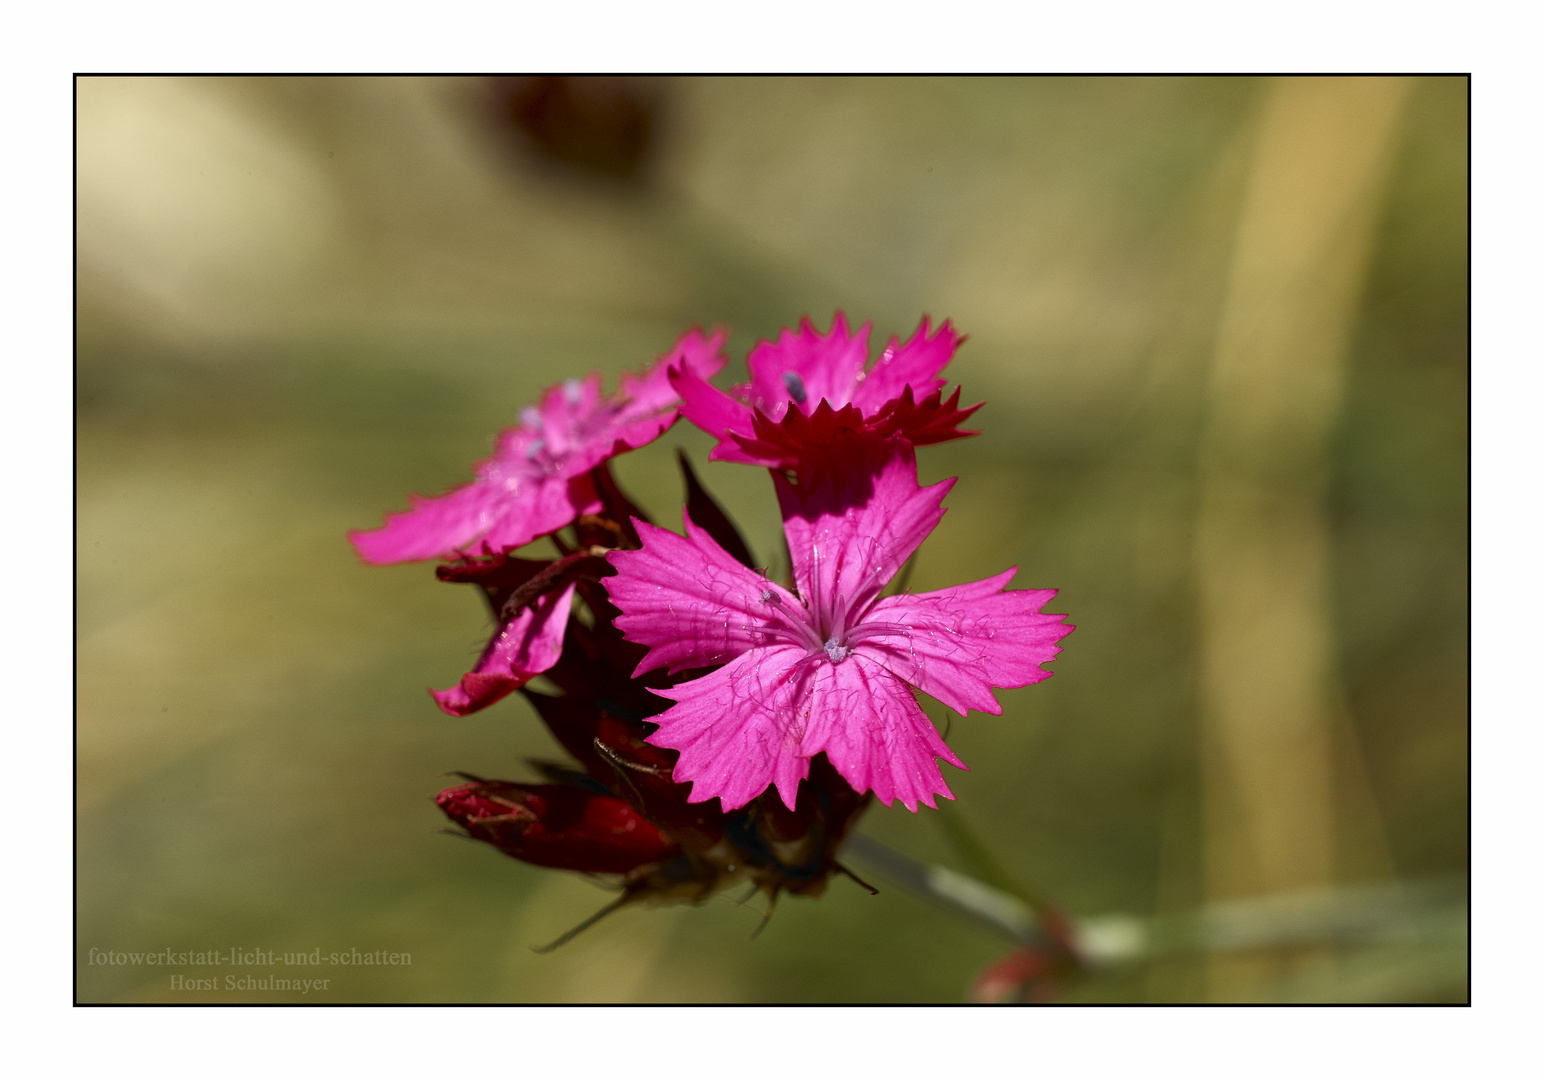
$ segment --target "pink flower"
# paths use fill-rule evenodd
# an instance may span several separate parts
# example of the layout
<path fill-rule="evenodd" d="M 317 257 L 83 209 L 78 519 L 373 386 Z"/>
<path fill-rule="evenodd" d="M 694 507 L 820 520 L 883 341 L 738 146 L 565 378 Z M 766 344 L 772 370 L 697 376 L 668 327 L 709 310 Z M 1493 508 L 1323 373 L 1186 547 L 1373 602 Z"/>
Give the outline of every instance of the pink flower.
<path fill-rule="evenodd" d="M 820 334 L 806 317 L 796 333 L 785 329 L 776 342 L 758 342 L 747 359 L 751 382 L 733 388 L 734 396 L 719 390 L 691 371 L 672 372 L 671 381 L 682 399 L 681 412 L 687 420 L 720 440 L 710 458 L 787 469 L 799 465 L 799 445 L 785 429 L 804 416 L 816 416 L 824 401 L 842 429 L 885 435 L 899 433 L 916 446 L 976 434 L 956 427 L 980 405 L 958 409 L 959 389 L 947 403 L 941 399 L 945 380 L 938 376 L 963 340 L 946 320 L 932 335 L 926 315 L 905 345 L 893 337 L 879 358 L 870 368 L 867 340 L 872 326 L 866 322 L 855 335 L 849 332 L 843 313 L 836 313 L 829 334 Z"/>
<path fill-rule="evenodd" d="M 681 752 L 674 779 L 693 782 L 692 802 L 718 797 L 726 811 L 747 804 L 773 783 L 790 808 L 815 755 L 823 753 L 857 792 L 872 790 L 882 803 L 935 806 L 934 795 L 952 796 L 934 759 L 964 768 L 914 700 L 913 686 L 962 714 L 971 709 L 1001 714 L 992 687 L 1021 687 L 1050 677 L 1039 665 L 1055 658 L 1059 640 L 1073 629 L 1058 616 L 1039 612 L 1055 590 L 1003 591 L 1016 569 L 982 581 L 926 593 L 881 597 L 879 593 L 942 518 L 941 500 L 954 481 L 919 487 L 912 447 L 902 439 L 854 438 L 842 448 L 843 467 L 820 471 L 801 489 L 774 473 L 798 593 L 789 591 L 737 562 L 686 515 L 686 537 L 640 523 L 641 551 L 612 551 L 607 557 L 619 572 L 606 583 L 625 636 L 650 648 L 638 672 L 664 665 L 669 671 L 723 665 L 700 678 L 653 692 L 677 703 L 651 720 L 660 726 L 648 741 Z"/>
<path fill-rule="evenodd" d="M 588 472 L 609 458 L 653 441 L 676 421 L 678 398 L 668 379 L 676 369 L 703 380 L 717 372 L 727 360 L 720 351 L 727 335 L 721 330 L 708 337 L 695 328 L 681 337 L 670 351 L 641 376 L 624 375 L 617 393 L 602 397 L 600 375 L 569 381 L 547 390 L 539 406 L 523 410 L 521 424 L 500 433 L 492 457 L 475 465 L 476 481 L 444 495 L 427 498 L 409 495 L 409 511 L 387 514 L 383 528 L 349 533 L 362 559 L 373 564 L 507 552 L 568 525 L 581 514 L 597 512 L 601 505 Z"/>

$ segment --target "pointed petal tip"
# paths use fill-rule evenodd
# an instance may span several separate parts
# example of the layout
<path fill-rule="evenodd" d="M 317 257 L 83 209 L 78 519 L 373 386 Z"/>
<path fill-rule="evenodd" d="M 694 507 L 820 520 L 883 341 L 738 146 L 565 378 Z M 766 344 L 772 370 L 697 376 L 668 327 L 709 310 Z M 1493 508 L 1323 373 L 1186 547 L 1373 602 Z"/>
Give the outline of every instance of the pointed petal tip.
<path fill-rule="evenodd" d="M 794 782 L 791 792 L 780 779 L 774 786 L 787 809 L 793 812 L 796 808 L 798 781 Z"/>
<path fill-rule="evenodd" d="M 726 344 L 732 329 L 726 325 L 716 325 L 707 331 L 695 323 L 687 333 L 696 335 L 701 341 L 705 348 L 715 352 Z"/>
<path fill-rule="evenodd" d="M 372 566 L 383 566 L 409 562 L 421 562 L 439 558 L 453 557 L 455 553 L 454 545 L 433 546 L 424 544 L 421 538 L 417 544 L 402 535 L 412 527 L 401 524 L 402 519 L 411 517 L 414 510 L 387 513 L 385 524 L 375 529 L 350 530 L 347 537 L 361 563 Z"/>
<path fill-rule="evenodd" d="M 909 800 L 903 796 L 893 796 L 889 801 L 881 799 L 882 804 L 888 808 L 894 802 L 899 801 L 905 809 L 914 814 L 920 813 L 920 808 L 925 806 L 929 809 L 936 811 L 940 809 L 935 799 L 940 796 L 954 802 L 957 798 L 944 782 L 940 781 L 940 789 L 924 794 L 916 796 L 913 800 Z"/>
<path fill-rule="evenodd" d="M 473 704 L 470 696 L 458 685 L 444 690 L 436 690 L 430 686 L 425 688 L 442 712 L 448 715 L 459 718 L 465 717 L 478 710 Z"/>
<path fill-rule="evenodd" d="M 699 805 L 716 801 L 719 803 L 719 813 L 726 814 L 749 804 L 757 796 L 748 796 L 739 801 L 733 801 L 733 796 L 726 798 L 722 793 L 708 791 L 700 777 L 688 779 L 680 775 L 679 764 L 671 778 L 674 783 L 686 783 L 690 789 L 685 801 L 692 805 Z M 652 743 L 652 736 L 646 737 L 644 741 Z"/>
<path fill-rule="evenodd" d="M 373 566 L 386 565 L 390 563 L 372 557 L 369 550 L 372 545 L 367 538 L 379 530 L 371 530 L 360 529 L 347 531 L 346 537 L 361 564 Z"/>
<path fill-rule="evenodd" d="M 454 717 L 463 718 L 499 702 L 534 678 L 534 674 L 524 676 L 470 672 L 457 685 L 440 692 L 429 687 L 429 692 L 442 712 Z"/>

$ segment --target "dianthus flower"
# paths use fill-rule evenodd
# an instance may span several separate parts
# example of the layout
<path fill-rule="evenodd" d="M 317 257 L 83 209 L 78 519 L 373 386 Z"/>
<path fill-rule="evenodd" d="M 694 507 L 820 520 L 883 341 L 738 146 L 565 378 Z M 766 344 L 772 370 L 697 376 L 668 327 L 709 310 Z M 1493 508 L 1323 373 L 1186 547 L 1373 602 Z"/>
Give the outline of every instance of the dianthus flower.
<path fill-rule="evenodd" d="M 653 691 L 676 704 L 651 720 L 659 726 L 648 742 L 680 751 L 673 778 L 692 783 L 692 802 L 718 797 L 726 811 L 747 804 L 773 784 L 790 808 L 815 756 L 822 753 L 857 792 L 871 791 L 886 806 L 898 799 L 912 811 L 940 794 L 953 799 L 935 759 L 966 768 L 940 737 L 912 694 L 913 686 L 963 715 L 971 709 L 1001 715 L 992 687 L 1021 687 L 1050 677 L 1040 666 L 1057 655 L 1057 642 L 1073 629 L 1058 615 L 1040 613 L 1055 590 L 1004 590 L 1017 568 L 981 581 L 925 593 L 881 596 L 882 590 L 942 518 L 941 500 L 954 481 L 920 487 L 912 447 L 902 438 L 851 437 L 832 452 L 833 467 L 800 478 L 803 487 L 774 472 L 797 594 L 736 561 L 685 513 L 686 536 L 637 522 L 642 548 L 607 555 L 618 573 L 605 584 L 625 637 L 650 648 L 636 672 L 717 667 L 701 677 Z"/>
<path fill-rule="evenodd" d="M 472 484 L 389 516 L 384 528 L 350 535 L 363 559 L 377 563 L 439 557 L 438 578 L 474 585 L 490 604 L 498 627 L 472 671 L 434 698 L 445 712 L 464 716 L 519 690 L 572 761 L 531 761 L 543 783 L 466 778 L 436 801 L 467 834 L 525 862 L 615 879 L 619 898 L 552 944 L 556 946 L 621 905 L 703 900 L 725 886 L 747 882 L 774 902 L 781 893 L 818 897 L 834 874 L 852 874 L 837 858 L 845 838 L 872 798 L 914 809 L 949 793 L 937 759 L 962 767 L 916 703 L 922 691 L 957 711 L 1002 712 L 992 690 L 1039 682 L 1070 626 L 1040 610 L 1054 590 L 1004 591 L 1015 572 L 927 594 L 883 596 L 890 580 L 938 523 L 951 481 L 925 488 L 918 484 L 913 446 L 960 437 L 959 391 L 943 402 L 941 372 L 960 340 L 947 322 L 934 333 L 927 319 L 904 346 L 893 338 L 879 361 L 866 370 L 868 325 L 853 336 L 840 313 L 825 336 L 808 323 L 752 350 L 750 382 L 730 398 L 705 381 L 722 366 L 722 336 L 691 331 L 652 369 L 603 398 L 598 376 L 557 386 L 500 438 Z M 606 459 L 658 437 L 676 417 L 678 411 L 720 436 L 715 458 L 771 466 L 793 566 L 787 582 L 769 581 L 729 519 L 681 459 L 686 484 L 685 537 L 652 526 L 612 478 Z M 558 550 L 556 559 L 517 558 L 513 549 L 546 534 Z M 525 684 L 542 672 L 561 695 L 535 693 Z"/>
<path fill-rule="evenodd" d="M 589 471 L 616 455 L 649 443 L 676 422 L 678 397 L 670 382 L 671 371 L 679 370 L 705 380 L 727 363 L 720 351 L 727 335 L 722 329 L 707 337 L 696 328 L 682 336 L 671 350 L 642 375 L 624 374 L 618 392 L 603 397 L 598 373 L 548 389 L 538 406 L 525 408 L 519 425 L 499 433 L 493 456 L 475 465 L 476 481 L 444 495 L 426 498 L 409 495 L 409 511 L 387 514 L 383 528 L 349 533 L 351 541 L 363 560 L 375 564 L 505 553 L 564 527 L 582 514 L 596 512 L 602 505 Z"/>
<path fill-rule="evenodd" d="M 796 333 L 785 329 L 775 342 L 758 342 L 746 359 L 751 381 L 734 387 L 732 395 L 714 387 L 702 375 L 686 369 L 671 372 L 671 382 L 681 397 L 681 415 L 719 440 L 710 458 L 790 470 L 800 466 L 802 449 L 836 440 L 849 433 L 867 433 L 883 438 L 897 433 L 913 445 L 937 443 L 976 433 L 957 428 L 979 405 L 959 408 L 959 389 L 945 402 L 941 394 L 946 380 L 938 376 L 963 340 L 946 320 L 935 332 L 925 315 L 915 333 L 903 344 L 893 336 L 879 358 L 869 367 L 869 322 L 850 334 L 844 314 L 836 313 L 829 334 L 820 334 L 806 317 Z"/>

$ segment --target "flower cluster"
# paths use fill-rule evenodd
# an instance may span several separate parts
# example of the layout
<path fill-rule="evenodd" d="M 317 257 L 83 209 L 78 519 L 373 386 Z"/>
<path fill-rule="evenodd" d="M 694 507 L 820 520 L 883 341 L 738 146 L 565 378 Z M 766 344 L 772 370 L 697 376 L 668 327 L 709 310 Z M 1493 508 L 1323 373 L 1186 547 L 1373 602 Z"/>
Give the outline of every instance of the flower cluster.
<path fill-rule="evenodd" d="M 958 712 L 1002 713 L 992 690 L 1040 682 L 1071 626 L 1041 610 L 1054 591 L 1007 589 L 1015 571 L 923 594 L 894 589 L 896 577 L 941 519 L 952 482 L 919 484 L 914 447 L 975 434 L 958 426 L 980 406 L 960 408 L 958 387 L 946 400 L 942 372 L 962 340 L 948 323 L 891 341 L 871 364 L 866 324 L 853 334 L 840 313 L 823 335 L 809 321 L 751 349 L 746 383 L 722 392 L 708 381 L 723 365 L 724 332 L 690 331 L 650 369 L 606 397 L 598 376 L 557 386 L 500 438 L 473 483 L 389 516 L 383 528 L 350 536 L 362 558 L 373 563 L 439 558 L 438 578 L 479 586 L 493 610 L 497 628 L 478 662 L 456 687 L 433 694 L 444 711 L 464 716 L 519 690 L 577 764 L 534 762 L 543 784 L 469 778 L 438 796 L 441 809 L 472 836 L 533 864 L 622 877 L 622 902 L 698 900 L 735 881 L 749 881 L 774 901 L 781 891 L 816 896 L 839 865 L 836 850 L 869 800 L 930 808 L 950 793 L 937 761 L 964 768 L 917 703 L 918 690 Z M 618 487 L 605 462 L 662 434 L 680 415 L 718 439 L 711 458 L 769 468 L 787 539 L 791 575 L 774 581 L 682 458 L 687 488 L 683 535 L 654 526 Z M 518 558 L 514 549 L 550 537 L 556 559 Z M 543 673 L 562 695 L 539 694 L 526 684 Z"/>

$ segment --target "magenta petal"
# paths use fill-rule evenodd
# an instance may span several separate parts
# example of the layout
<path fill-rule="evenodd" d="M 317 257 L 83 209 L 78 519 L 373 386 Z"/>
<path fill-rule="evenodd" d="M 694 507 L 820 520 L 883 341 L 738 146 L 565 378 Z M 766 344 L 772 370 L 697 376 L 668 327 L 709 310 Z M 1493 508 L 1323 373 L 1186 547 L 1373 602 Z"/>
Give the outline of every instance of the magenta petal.
<path fill-rule="evenodd" d="M 575 484 L 566 479 L 554 478 L 540 481 L 527 487 L 520 497 L 504 499 L 498 518 L 490 524 L 482 541 L 484 549 L 493 553 L 513 550 L 570 524 L 580 512 L 592 512 L 599 507 L 598 500 L 576 501 L 575 494 L 586 490 L 587 484 Z"/>
<path fill-rule="evenodd" d="M 620 383 L 620 391 L 629 401 L 624 418 L 629 421 L 638 414 L 670 408 L 676 404 L 678 392 L 673 385 L 675 373 L 684 373 L 703 381 L 715 374 L 728 362 L 721 350 L 727 339 L 727 331 L 720 329 L 708 336 L 695 327 L 680 337 L 673 347 L 642 375 L 623 374 Z"/>
<path fill-rule="evenodd" d="M 930 320 L 924 316 L 917 330 L 905 344 L 899 344 L 894 337 L 853 393 L 851 400 L 862 408 L 866 415 L 872 415 L 901 394 L 908 385 L 912 388 L 913 398 L 919 402 L 946 384 L 938 374 L 950 363 L 961 339 L 947 319 L 929 338 Z"/>
<path fill-rule="evenodd" d="M 619 573 L 605 582 L 609 598 L 623 613 L 614 621 L 628 639 L 651 648 L 634 675 L 664 665 L 670 672 L 724 663 L 750 649 L 787 639 L 802 606 L 796 597 L 730 556 L 683 512 L 687 536 L 635 521 L 642 544 L 641 550 L 609 552 L 608 559 Z"/>
<path fill-rule="evenodd" d="M 694 329 L 678 340 L 674 348 L 642 375 L 624 375 L 618 393 L 605 397 L 599 375 L 568 380 L 547 390 L 538 405 L 521 411 L 521 423 L 498 434 L 494 455 L 476 466 L 476 482 L 434 499 L 409 496 L 410 511 L 387 515 L 385 527 L 349 534 L 361 557 L 373 564 L 462 555 L 480 543 L 482 552 L 508 551 L 570 524 L 578 515 L 600 509 L 592 489 L 579 483 L 590 470 L 613 455 L 642 446 L 656 438 L 676 420 L 676 394 L 668 381 L 673 367 L 703 377 L 713 374 L 727 361 L 720 351 L 726 335 L 722 330 L 709 337 Z"/>
<path fill-rule="evenodd" d="M 571 473 L 547 475 L 531 461 L 531 449 L 539 443 L 534 429 L 514 428 L 500 434 L 493 457 L 478 464 L 476 481 L 445 495 L 428 498 L 410 495 L 408 512 L 387 514 L 383 529 L 351 532 L 350 539 L 364 560 L 379 564 L 434 558 L 451 558 L 471 550 L 480 541 L 482 551 L 507 552 L 571 523 L 577 515 L 600 507 L 587 483 L 577 487 L 568 480 Z"/>
<path fill-rule="evenodd" d="M 746 361 L 750 376 L 748 403 L 774 419 L 780 419 L 791 400 L 799 400 L 803 412 L 811 412 L 823 399 L 838 408 L 850 402 L 868 359 L 867 339 L 872 325 L 865 323 L 855 335 L 849 332 L 843 312 L 836 312 L 830 333 L 821 335 L 806 317 L 802 320 L 797 333 L 784 329 L 775 342 L 759 342 L 751 351 Z"/>
<path fill-rule="evenodd" d="M 673 423 L 677 414 L 671 409 L 641 408 L 621 391 L 609 398 L 602 397 L 600 375 L 592 375 L 582 380 L 571 379 L 546 391 L 539 408 L 522 413 L 525 426 L 518 430 L 519 438 L 501 447 L 496 464 L 507 473 L 543 480 L 557 480 L 581 475 L 614 455 L 649 443 Z"/>
<path fill-rule="evenodd" d="M 449 556 L 477 539 L 486 531 L 494 517 L 507 509 L 507 497 L 479 481 L 434 498 L 408 495 L 410 510 L 386 514 L 383 528 L 349 532 L 349 539 L 365 562 L 379 565 Z"/>
<path fill-rule="evenodd" d="M 1056 643 L 1075 628 L 1063 622 L 1065 615 L 1041 613 L 1040 608 L 1055 595 L 1055 590 L 1002 590 L 1017 571 L 1012 569 L 989 579 L 927 593 L 898 595 L 879 601 L 864 615 L 861 653 L 873 658 L 895 675 L 963 714 L 972 709 L 998 715 L 1003 712 L 991 689 L 1020 687 L 1048 679 L 1052 673 L 1040 668 L 1061 650 Z"/>
<path fill-rule="evenodd" d="M 709 461 L 755 465 L 771 468 L 779 467 L 780 463 L 748 452 L 731 440 L 717 444 L 709 453 Z"/>
<path fill-rule="evenodd" d="M 609 413 L 602 400 L 600 375 L 592 374 L 582 379 L 572 378 L 545 391 L 539 406 L 522 414 L 526 428 L 539 436 L 543 451 L 552 459 L 563 460 L 576 453 L 589 449 L 592 442 L 591 431 L 603 425 Z"/>
<path fill-rule="evenodd" d="M 935 759 L 941 758 L 962 769 L 966 767 L 944 742 L 903 682 L 859 653 L 838 664 L 818 663 L 822 674 L 829 673 L 829 682 L 816 697 L 799 752 L 807 757 L 824 751 L 835 768 L 859 792 L 871 790 L 886 807 L 897 799 L 914 813 L 919 803 L 936 809 L 935 795 L 953 798 Z"/>
<path fill-rule="evenodd" d="M 677 702 L 669 710 L 650 719 L 660 727 L 646 741 L 681 752 L 672 778 L 693 784 L 690 803 L 720 797 L 725 812 L 744 806 L 775 784 L 786 805 L 793 808 L 799 781 L 808 775 L 809 757 L 799 752 L 810 700 L 820 700 L 815 681 L 821 668 L 830 669 L 831 665 L 810 661 L 804 649 L 792 646 L 753 649 L 706 676 L 654 693 Z"/>
<path fill-rule="evenodd" d="M 680 398 L 679 412 L 685 419 L 705 432 L 721 440 L 727 439 L 730 431 L 750 432 L 752 428 L 752 412 L 750 408 L 709 383 L 697 372 L 688 369 L 670 372 L 670 386 Z"/>
<path fill-rule="evenodd" d="M 563 590 L 542 597 L 503 626 L 490 642 L 476 665 L 451 690 L 430 691 L 441 709 L 452 716 L 465 716 L 493 704 L 555 664 L 561 652 L 575 587 L 572 583 Z"/>
<path fill-rule="evenodd" d="M 619 395 L 625 402 L 612 420 L 613 448 L 607 450 L 607 457 L 615 450 L 640 448 L 653 440 L 675 423 L 679 395 L 673 383 L 675 375 L 684 375 L 707 387 L 705 380 L 723 367 L 728 361 L 721 351 L 728 332 L 720 329 L 707 337 L 700 329 L 694 328 L 679 338 L 674 347 L 641 376 L 622 375 Z"/>
<path fill-rule="evenodd" d="M 636 420 L 616 423 L 613 427 L 609 444 L 602 450 L 599 443 L 591 449 L 592 456 L 583 463 L 586 470 L 618 454 L 647 445 L 675 424 L 678 413 L 673 409 L 662 413 L 643 417 Z"/>
<path fill-rule="evenodd" d="M 852 442 L 839 468 L 823 469 L 807 478 L 809 489 L 796 487 L 779 475 L 774 477 L 798 589 L 812 610 L 831 615 L 839 602 L 855 615 L 860 614 L 941 520 L 944 512 L 940 502 L 955 482 L 951 479 L 925 488 L 918 486 L 914 453 L 910 444 L 900 439 L 882 441 L 871 438 Z"/>
<path fill-rule="evenodd" d="M 852 430 L 867 430 L 882 438 L 900 431 L 914 446 L 966 436 L 957 426 L 974 410 L 957 408 L 958 393 L 945 405 L 940 397 L 944 381 L 939 375 L 963 339 L 947 321 L 935 332 L 926 316 L 905 345 L 893 337 L 874 367 L 865 371 L 870 323 L 850 333 L 844 314 L 836 312 L 829 333 L 821 334 L 806 317 L 795 331 L 783 330 L 775 341 L 757 343 L 747 361 L 751 380 L 724 393 L 690 374 L 671 372 L 674 391 L 682 398 L 681 415 L 719 440 L 710 459 L 763 465 L 772 469 L 805 468 L 805 449 L 798 436 L 813 437 L 818 431 L 781 430 L 776 448 L 766 444 L 763 420 L 775 430 L 790 417 L 815 416 L 823 401 L 834 414 L 851 405 L 859 420 Z"/>

